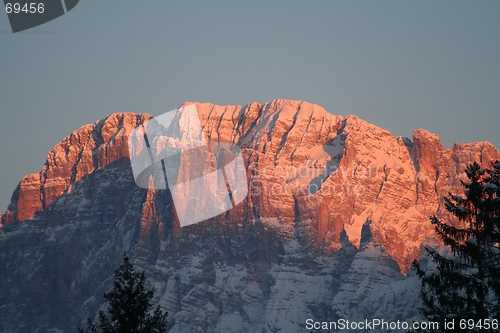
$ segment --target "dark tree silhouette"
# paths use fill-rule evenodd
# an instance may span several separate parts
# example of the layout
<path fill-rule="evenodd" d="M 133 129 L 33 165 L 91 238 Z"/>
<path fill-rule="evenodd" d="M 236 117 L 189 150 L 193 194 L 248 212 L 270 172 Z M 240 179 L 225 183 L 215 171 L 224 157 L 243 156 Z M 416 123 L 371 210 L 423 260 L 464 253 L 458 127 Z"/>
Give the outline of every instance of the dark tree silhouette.
<path fill-rule="evenodd" d="M 463 332 L 499 332 L 499 325 L 494 319 L 500 320 L 500 181 L 500 161 L 491 163 L 493 169 L 482 169 L 476 162 L 466 168 L 468 182 L 462 182 L 465 196 L 453 195 L 444 198 L 446 209 L 460 221 L 459 227 L 444 223 L 435 216 L 430 218 L 439 237 L 451 250 L 454 255 L 446 255 L 435 250 L 427 249 L 429 256 L 436 265 L 435 269 L 424 271 L 415 260 L 414 265 L 421 280 L 421 295 L 423 302 L 422 312 L 429 320 L 440 322 L 441 331 L 445 331 L 442 323 L 454 321 L 455 328 Z"/>
<path fill-rule="evenodd" d="M 145 276 L 144 272 L 136 272 L 132 264 L 126 255 L 124 261 L 119 268 L 115 270 L 115 278 L 113 290 L 103 296 L 109 303 L 106 311 L 100 311 L 96 323 L 89 318 L 87 328 L 78 330 L 81 333 L 164 333 L 167 325 L 167 312 L 163 312 L 159 305 L 151 313 L 152 305 L 151 301 L 154 295 L 154 289 L 146 290 L 145 283 Z"/>

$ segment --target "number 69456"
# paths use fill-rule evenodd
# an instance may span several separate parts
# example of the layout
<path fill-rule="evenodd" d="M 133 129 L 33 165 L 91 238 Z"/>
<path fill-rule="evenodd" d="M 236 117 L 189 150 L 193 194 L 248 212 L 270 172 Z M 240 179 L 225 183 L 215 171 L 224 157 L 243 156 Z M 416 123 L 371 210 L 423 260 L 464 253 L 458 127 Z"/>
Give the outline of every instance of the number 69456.
<path fill-rule="evenodd" d="M 40 14 L 44 12 L 44 4 L 42 3 L 25 3 L 22 7 L 20 3 L 7 3 L 5 8 L 7 13 L 9 14 L 14 13 L 16 14 L 21 12 L 34 14 L 36 13 L 40 13 Z"/>

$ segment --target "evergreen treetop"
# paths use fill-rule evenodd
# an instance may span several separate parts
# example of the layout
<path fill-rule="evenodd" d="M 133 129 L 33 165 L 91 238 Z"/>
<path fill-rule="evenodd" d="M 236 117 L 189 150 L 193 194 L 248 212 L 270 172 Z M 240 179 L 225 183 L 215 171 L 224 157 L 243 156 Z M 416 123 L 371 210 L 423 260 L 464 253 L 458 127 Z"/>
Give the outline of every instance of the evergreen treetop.
<path fill-rule="evenodd" d="M 145 286 L 145 276 L 144 272 L 136 272 L 134 267 L 126 255 L 123 262 L 118 269 L 115 270 L 115 277 L 113 289 L 109 293 L 105 293 L 104 298 L 109 302 L 106 311 L 100 310 L 96 323 L 89 318 L 87 328 L 78 330 L 83 333 L 164 333 L 167 325 L 167 312 L 163 312 L 159 305 L 151 313 L 152 305 L 152 299 L 154 295 L 154 289 L 147 290 Z"/>
<path fill-rule="evenodd" d="M 492 169 L 482 169 L 476 162 L 466 168 L 467 182 L 461 181 L 464 191 L 464 196 L 450 194 L 444 198 L 446 210 L 458 219 L 458 223 L 454 225 L 446 224 L 434 215 L 430 218 L 440 239 L 451 249 L 453 256 L 445 255 L 433 249 L 427 249 L 429 256 L 436 265 L 436 269 L 423 271 L 417 261 L 413 263 L 422 282 L 421 295 L 424 305 L 421 310 L 429 320 L 443 323 L 444 321 L 470 319 L 482 326 L 485 320 L 500 319 L 500 161 L 491 163 Z M 464 331 L 499 331 L 491 327 L 467 327 Z"/>

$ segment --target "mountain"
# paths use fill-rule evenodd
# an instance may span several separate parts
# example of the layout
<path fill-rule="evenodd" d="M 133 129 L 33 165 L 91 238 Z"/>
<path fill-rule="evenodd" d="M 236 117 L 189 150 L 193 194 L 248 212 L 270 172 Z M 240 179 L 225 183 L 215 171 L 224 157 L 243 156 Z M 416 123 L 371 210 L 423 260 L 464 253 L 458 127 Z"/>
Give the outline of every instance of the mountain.
<path fill-rule="evenodd" d="M 169 190 L 142 189 L 135 184 L 129 157 L 128 136 L 140 124 L 151 118 L 148 114 L 117 113 L 74 131 L 51 150 L 41 171 L 24 177 L 14 191 L 8 210 L 1 216 L 0 257 L 0 332 L 73 332 L 84 323 L 85 318 L 94 316 L 103 303 L 103 293 L 111 289 L 114 270 L 127 252 L 138 269 L 145 271 L 151 285 L 156 288 L 155 301 L 169 311 L 169 332 L 305 332 L 307 319 L 318 321 L 379 319 L 409 321 L 417 318 L 419 282 L 411 269 L 411 260 L 421 258 L 425 244 L 437 245 L 428 217 L 435 214 L 446 221 L 456 223 L 445 211 L 442 198 L 450 192 L 458 192 L 466 165 L 474 161 L 487 165 L 491 160 L 500 159 L 500 152 L 488 142 L 457 144 L 445 150 L 438 136 L 421 129 L 416 130 L 411 139 L 396 136 L 353 115 L 345 117 L 331 114 L 321 107 L 304 101 L 276 100 L 266 104 L 252 103 L 245 106 L 220 106 L 207 103 L 187 103 L 196 105 L 206 139 L 211 142 L 228 142 L 240 145 L 247 172 L 249 194 L 245 200 L 226 213 L 203 222 L 180 228 Z"/>

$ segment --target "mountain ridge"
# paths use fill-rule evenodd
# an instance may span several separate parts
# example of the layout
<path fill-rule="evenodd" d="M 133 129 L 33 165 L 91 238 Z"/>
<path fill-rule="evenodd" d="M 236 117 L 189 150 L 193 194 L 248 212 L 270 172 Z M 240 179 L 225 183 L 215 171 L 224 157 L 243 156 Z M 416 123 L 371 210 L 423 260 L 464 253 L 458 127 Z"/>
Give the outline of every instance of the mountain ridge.
<path fill-rule="evenodd" d="M 394 319 L 391 308 L 382 313 L 369 302 L 370 297 L 386 302 L 395 295 L 389 286 L 409 283 L 415 289 L 415 277 L 410 274 L 411 262 L 421 256 L 423 244 L 435 237 L 427 216 L 435 214 L 447 221 L 456 223 L 443 209 L 443 196 L 460 190 L 460 180 L 466 165 L 475 161 L 484 165 L 500 157 L 500 152 L 489 142 L 458 144 L 445 150 L 437 135 L 420 129 L 414 131 L 412 140 L 396 136 L 355 116 L 334 116 L 321 107 L 304 101 L 277 100 L 264 104 L 250 103 L 245 106 L 220 106 L 208 103 L 196 103 L 204 133 L 209 141 L 222 141 L 240 144 L 247 171 L 249 195 L 243 202 L 224 214 L 188 227 L 179 226 L 169 191 L 140 188 L 134 184 L 126 138 L 137 125 L 151 118 L 148 114 L 117 113 L 74 131 L 51 150 L 41 171 L 24 177 L 14 192 L 7 212 L 1 216 L 0 257 L 5 266 L 0 267 L 0 303 L 12 307 L 0 317 L 5 331 L 34 332 L 27 326 L 64 329 L 77 325 L 87 316 L 92 316 L 102 303 L 102 294 L 109 286 L 112 271 L 125 251 L 129 253 L 138 267 L 145 270 L 158 291 L 157 301 L 172 314 L 169 328 L 171 332 L 186 332 L 199 327 L 206 331 L 221 331 L 233 324 L 242 332 L 301 331 L 307 318 L 327 319 L 375 314 Z M 413 307 L 399 311 L 410 318 L 417 315 Z M 11 306 L 20 295 L 26 296 L 26 303 Z M 398 288 L 407 300 L 412 296 Z"/>
<path fill-rule="evenodd" d="M 467 162 L 458 163 L 454 176 L 458 176 L 460 168 L 464 169 L 466 163 L 477 157 L 479 163 L 483 160 L 492 160 L 499 157 L 498 150 L 488 141 L 462 144 L 455 143 L 451 149 L 445 149 L 441 143 L 439 136 L 422 129 L 415 129 L 412 140 L 394 136 L 388 131 L 352 115 L 345 116 L 333 115 L 320 106 L 303 101 L 278 99 L 264 104 L 253 102 L 245 106 L 237 105 L 221 106 L 209 103 L 184 102 L 182 106 L 193 104 L 197 106 L 203 130 L 209 141 L 222 141 L 240 144 L 244 150 L 252 149 L 245 161 L 248 168 L 253 163 L 264 164 L 265 168 L 278 165 L 296 172 L 288 175 L 285 184 L 295 183 L 302 187 L 315 176 L 317 187 L 321 188 L 329 178 L 327 165 L 330 158 L 330 169 L 337 170 L 340 179 L 354 186 L 341 191 L 354 190 L 357 182 L 352 159 L 364 148 L 363 154 L 377 149 L 378 156 L 374 156 L 370 162 L 358 158 L 356 167 L 365 167 L 367 172 L 388 173 L 391 161 L 378 162 L 389 157 L 388 150 L 400 160 L 407 162 L 406 169 L 414 167 L 415 202 L 417 206 L 423 190 L 427 196 L 438 197 L 439 163 L 450 164 L 450 160 L 464 160 L 457 156 L 469 152 Z M 51 150 L 41 171 L 24 177 L 17 188 L 7 212 L 2 216 L 2 225 L 17 221 L 29 220 L 37 212 L 46 208 L 62 194 L 71 192 L 73 184 L 84 176 L 121 158 L 128 158 L 127 138 L 131 131 L 139 124 L 150 119 L 150 114 L 114 113 L 102 120 L 84 126 L 74 131 Z M 344 225 L 357 247 L 363 221 L 359 218 L 353 223 Z M 326 148 L 328 144 L 317 144 L 321 141 L 330 142 L 335 156 L 329 156 Z M 376 196 L 377 201 L 384 188 L 383 180 Z M 304 165 L 309 169 L 297 177 L 292 177 L 304 170 Z M 398 172 L 410 173 L 412 171 L 399 169 Z M 325 150 L 317 152 L 319 146 Z M 380 154 L 381 150 L 386 150 L 386 154 Z M 448 178 L 452 173 L 448 170 Z M 338 190 L 343 187 L 336 185 Z M 318 168 L 325 172 L 318 172 Z"/>

